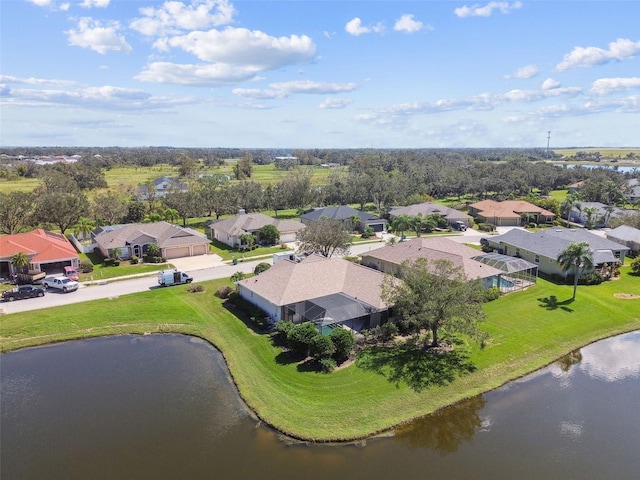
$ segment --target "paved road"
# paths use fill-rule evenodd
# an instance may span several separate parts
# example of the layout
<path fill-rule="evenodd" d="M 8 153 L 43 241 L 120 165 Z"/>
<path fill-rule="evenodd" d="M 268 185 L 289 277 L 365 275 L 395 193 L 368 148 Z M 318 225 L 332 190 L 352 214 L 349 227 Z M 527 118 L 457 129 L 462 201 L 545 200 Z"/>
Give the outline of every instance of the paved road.
<path fill-rule="evenodd" d="M 154 273 L 146 276 L 129 279 L 123 279 L 100 285 L 96 284 L 91 285 L 83 284 L 77 291 L 69 293 L 60 293 L 50 288 L 44 297 L 17 301 L 0 303 L 0 309 L 4 314 L 17 313 L 104 298 L 112 298 L 116 300 L 119 296 L 161 287 L 157 285 L 156 274 Z M 194 278 L 194 282 L 210 280 L 229 277 L 236 272 L 252 273 L 256 265 L 261 262 L 271 263 L 271 259 L 261 259 L 259 260 L 242 262 L 236 265 L 218 265 L 201 269 L 197 267 L 185 268 Z M 375 243 L 355 244 L 351 247 L 350 255 L 358 255 L 385 246 L 384 242 L 380 241 Z M 472 230 L 462 234 L 448 237 L 456 241 L 467 243 L 478 243 L 482 236 Z"/>

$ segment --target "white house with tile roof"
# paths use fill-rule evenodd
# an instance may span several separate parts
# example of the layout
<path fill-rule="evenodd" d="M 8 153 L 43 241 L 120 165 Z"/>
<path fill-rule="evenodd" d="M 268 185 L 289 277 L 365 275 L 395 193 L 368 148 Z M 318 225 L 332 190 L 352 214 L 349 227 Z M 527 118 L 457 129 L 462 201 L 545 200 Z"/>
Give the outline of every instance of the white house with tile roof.
<path fill-rule="evenodd" d="M 328 258 L 318 255 L 312 255 L 299 262 L 281 260 L 259 275 L 237 282 L 240 296 L 263 310 L 273 321 L 288 320 L 298 323 L 311 320 L 319 326 L 338 324 L 344 324 L 357 331 L 376 326 L 386 320 L 388 305 L 381 299 L 382 285 L 384 277 L 383 273 L 337 257 Z"/>

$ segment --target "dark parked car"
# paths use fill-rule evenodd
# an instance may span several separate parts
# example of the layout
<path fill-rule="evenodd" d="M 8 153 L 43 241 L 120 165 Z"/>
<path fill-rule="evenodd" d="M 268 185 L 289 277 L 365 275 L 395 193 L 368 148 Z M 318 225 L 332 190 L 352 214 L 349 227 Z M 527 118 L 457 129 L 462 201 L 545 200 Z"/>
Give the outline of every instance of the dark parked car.
<path fill-rule="evenodd" d="M 457 230 L 461 231 L 465 231 L 467 230 L 467 226 L 464 222 L 460 221 L 455 221 L 453 225 L 453 227 Z"/>
<path fill-rule="evenodd" d="M 42 297 L 45 295 L 45 291 L 43 288 L 31 285 L 24 285 L 15 288 L 11 290 L 6 291 L 2 293 L 2 299 L 6 301 L 12 301 L 20 299 L 38 297 Z"/>

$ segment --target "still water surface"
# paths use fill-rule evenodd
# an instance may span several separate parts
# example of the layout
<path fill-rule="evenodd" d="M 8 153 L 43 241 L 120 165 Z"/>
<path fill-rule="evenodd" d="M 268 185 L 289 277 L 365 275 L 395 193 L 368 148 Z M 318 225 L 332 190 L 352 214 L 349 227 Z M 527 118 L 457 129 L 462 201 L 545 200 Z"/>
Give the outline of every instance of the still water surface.
<path fill-rule="evenodd" d="M 179 335 L 127 336 L 85 340 L 13 352 L 1 356 L 0 478 L 9 479 L 390 479 L 635 479 L 640 471 L 640 331 L 593 344 L 532 375 L 396 430 L 393 437 L 371 439 L 359 445 L 325 446 L 286 442 L 278 433 L 258 423 L 248 414 L 236 391 L 220 354 L 202 341 Z"/>

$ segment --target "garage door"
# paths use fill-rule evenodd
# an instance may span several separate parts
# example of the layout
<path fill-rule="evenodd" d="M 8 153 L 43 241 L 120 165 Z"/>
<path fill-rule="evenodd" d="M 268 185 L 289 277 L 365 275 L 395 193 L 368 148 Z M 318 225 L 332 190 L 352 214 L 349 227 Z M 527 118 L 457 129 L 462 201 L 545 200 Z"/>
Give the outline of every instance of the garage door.
<path fill-rule="evenodd" d="M 189 256 L 189 247 L 187 246 L 185 247 L 181 247 L 171 248 L 166 249 L 166 255 L 165 255 L 167 259 L 186 257 Z"/>
<path fill-rule="evenodd" d="M 193 247 L 193 255 L 202 255 L 207 253 L 208 251 L 208 245 L 197 245 Z"/>

